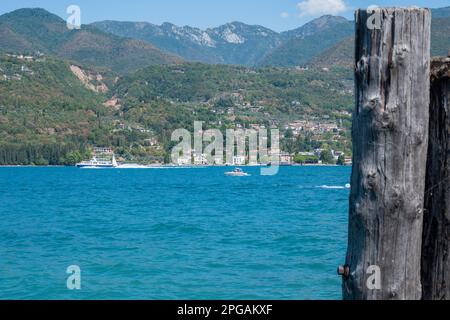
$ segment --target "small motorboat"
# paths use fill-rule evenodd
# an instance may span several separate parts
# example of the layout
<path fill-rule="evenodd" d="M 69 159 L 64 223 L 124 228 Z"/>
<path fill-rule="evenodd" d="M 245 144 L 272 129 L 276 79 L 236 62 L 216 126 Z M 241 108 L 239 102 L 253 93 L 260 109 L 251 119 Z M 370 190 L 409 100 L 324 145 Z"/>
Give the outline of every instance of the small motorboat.
<path fill-rule="evenodd" d="M 225 175 L 227 176 L 242 177 L 246 176 L 250 176 L 250 174 L 243 172 L 243 170 L 239 168 L 236 168 L 234 171 L 230 172 L 226 172 Z"/>

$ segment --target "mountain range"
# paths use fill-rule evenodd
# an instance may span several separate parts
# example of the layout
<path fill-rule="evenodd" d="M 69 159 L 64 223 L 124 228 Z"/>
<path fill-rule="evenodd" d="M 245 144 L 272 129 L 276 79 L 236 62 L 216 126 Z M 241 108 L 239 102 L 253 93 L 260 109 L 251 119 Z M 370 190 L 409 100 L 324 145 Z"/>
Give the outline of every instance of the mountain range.
<path fill-rule="evenodd" d="M 170 23 L 165 23 L 159 26 L 148 23 L 140 22 L 125 22 L 105 21 L 92 24 L 95 27 L 103 31 L 123 37 L 142 40 L 153 44 L 164 51 L 176 54 L 187 60 L 197 61 L 216 64 L 228 64 L 253 65 L 263 57 L 265 53 L 278 47 L 283 41 L 282 35 L 261 26 L 251 26 L 238 22 L 234 22 L 212 29 L 203 30 L 187 26 L 183 27 L 179 27 Z"/>
<path fill-rule="evenodd" d="M 445 56 L 448 54 L 450 47 L 450 7 L 438 9 L 432 10 L 431 45 L 431 56 Z M 325 67 L 329 67 L 338 65 L 345 66 L 352 66 L 354 63 L 354 47 L 355 45 L 353 32 L 345 38 L 341 40 L 335 45 L 327 49 L 309 61 L 310 64 Z"/>
<path fill-rule="evenodd" d="M 158 64 L 169 64 L 180 62 L 181 58 L 171 54 L 163 52 L 149 43 L 132 39 L 127 39 L 103 32 L 91 26 L 85 25 L 79 30 L 69 30 L 63 19 L 43 9 L 20 9 L 0 16 L 0 52 L 25 53 L 39 52 L 53 55 L 60 58 L 99 67 L 105 67 L 119 72 L 126 71 L 133 71 L 149 65 Z"/>
<path fill-rule="evenodd" d="M 187 26 L 181 27 L 166 22 L 160 26 L 144 22 L 128 22 L 106 21 L 98 22 L 91 24 L 102 31 L 124 37 L 150 42 L 163 51 L 178 55 L 187 60 L 218 64 L 234 64 L 254 67 L 267 66 L 289 67 L 306 65 L 317 62 L 329 65 L 336 63 L 347 65 L 353 62 L 353 42 L 349 39 L 354 37 L 354 22 L 342 17 L 325 15 L 310 22 L 296 29 L 279 33 L 264 27 L 256 25 L 249 25 L 239 22 L 234 22 L 215 28 L 203 30 Z M 446 55 L 450 44 L 449 28 L 450 22 L 450 7 L 432 10 L 433 19 L 432 34 L 432 55 Z"/>
<path fill-rule="evenodd" d="M 258 25 L 248 25 L 241 22 L 233 22 L 214 28 L 203 30 L 189 26 L 180 27 L 170 23 L 159 25 L 143 22 L 130 22 L 104 21 L 82 26 L 81 30 L 69 30 L 63 19 L 43 9 L 20 9 L 0 16 L 0 52 L 40 52 L 53 55 L 60 58 L 88 65 L 110 69 L 117 72 L 133 72 L 150 65 L 176 64 L 184 60 L 215 64 L 227 64 L 254 67 L 274 66 L 279 67 L 290 67 L 317 64 L 324 66 L 337 64 L 348 65 L 353 63 L 353 46 L 354 22 L 341 17 L 327 15 L 316 19 L 296 29 L 280 33 Z M 432 55 L 446 55 L 450 46 L 450 8 L 433 9 Z"/>
<path fill-rule="evenodd" d="M 160 26 L 144 22 L 124 22 L 110 21 L 96 22 L 91 25 L 105 32 L 124 37 L 150 42 L 162 50 L 178 55 L 187 60 L 217 64 L 231 64 L 249 66 L 291 66 L 305 63 L 315 55 L 332 46 L 353 32 L 353 23 L 344 18 L 327 15 L 312 21 L 296 29 L 280 33 L 258 25 L 249 25 L 239 22 L 233 22 L 214 28 L 203 30 L 187 26 L 181 27 L 168 23 L 164 23 Z"/>

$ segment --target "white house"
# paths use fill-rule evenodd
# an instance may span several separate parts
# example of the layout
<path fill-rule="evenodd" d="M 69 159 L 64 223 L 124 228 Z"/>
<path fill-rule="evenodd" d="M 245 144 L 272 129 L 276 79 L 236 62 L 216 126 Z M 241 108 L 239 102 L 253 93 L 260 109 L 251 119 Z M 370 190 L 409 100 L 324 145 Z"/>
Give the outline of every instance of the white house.
<path fill-rule="evenodd" d="M 241 166 L 246 164 L 246 157 L 244 156 L 234 156 L 233 159 L 233 165 L 237 166 Z"/>
<path fill-rule="evenodd" d="M 177 165 L 182 166 L 186 165 L 190 165 L 192 164 L 192 160 L 190 156 L 180 156 L 177 160 Z"/>
<path fill-rule="evenodd" d="M 197 165 L 207 165 L 208 163 L 207 155 L 203 153 L 197 152 L 196 151 L 193 155 L 194 160 L 194 164 Z"/>
<path fill-rule="evenodd" d="M 280 164 L 283 165 L 292 165 L 293 161 L 293 156 L 286 152 L 281 152 L 279 156 L 280 156 Z"/>

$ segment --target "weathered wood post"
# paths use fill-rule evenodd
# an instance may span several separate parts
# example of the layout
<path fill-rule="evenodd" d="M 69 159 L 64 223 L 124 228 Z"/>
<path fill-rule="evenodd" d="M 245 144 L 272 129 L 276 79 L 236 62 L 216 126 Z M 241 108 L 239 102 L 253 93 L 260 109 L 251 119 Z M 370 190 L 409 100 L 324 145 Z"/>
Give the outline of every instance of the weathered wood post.
<path fill-rule="evenodd" d="M 423 298 L 429 300 L 450 300 L 450 294 L 450 53 L 448 58 L 436 58 L 432 60 L 431 77 L 430 131 L 426 184 L 422 260 L 422 272 Z"/>
<path fill-rule="evenodd" d="M 352 131 L 354 151 L 349 220 L 349 238 L 346 265 L 341 271 L 344 277 L 343 286 L 343 299 L 421 299 L 420 273 L 426 162 L 428 145 L 430 73 L 430 45 L 431 13 L 428 9 L 408 8 L 379 8 L 372 11 L 360 10 L 356 12 L 356 103 Z"/>

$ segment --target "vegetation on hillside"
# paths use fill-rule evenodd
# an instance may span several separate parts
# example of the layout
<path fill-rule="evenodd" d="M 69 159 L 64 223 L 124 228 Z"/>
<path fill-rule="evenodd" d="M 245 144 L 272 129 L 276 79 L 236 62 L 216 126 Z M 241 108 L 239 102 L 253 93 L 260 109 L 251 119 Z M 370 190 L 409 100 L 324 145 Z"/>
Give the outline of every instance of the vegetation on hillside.
<path fill-rule="evenodd" d="M 181 62 L 180 58 L 163 52 L 146 42 L 123 38 L 105 33 L 93 27 L 84 25 L 80 30 L 68 30 L 65 20 L 42 9 L 22 9 L 0 16 L 0 52 L 14 53 L 33 52 L 40 52 L 54 55 L 63 59 L 67 59 L 99 67 L 106 67 L 118 72 L 131 72 L 152 64 L 168 64 Z"/>
<path fill-rule="evenodd" d="M 313 58 L 334 46 L 354 33 L 354 23 L 350 21 L 339 21 L 338 22 L 330 23 L 313 34 L 298 38 L 293 38 L 283 44 L 271 52 L 269 52 L 263 60 L 258 64 L 264 66 L 275 66 L 290 67 L 307 65 Z"/>
<path fill-rule="evenodd" d="M 0 55 L 0 164 L 66 164 L 65 156 L 71 151 L 78 150 L 84 154 L 90 132 L 97 124 L 97 114 L 102 114 L 104 109 L 101 103 L 104 99 L 103 95 L 88 90 L 70 70 L 70 63 L 47 57 L 41 57 L 32 61 L 26 61 L 12 56 Z"/>
<path fill-rule="evenodd" d="M 121 160 L 143 162 L 168 161 L 174 143 L 169 140 L 174 129 L 185 128 L 192 132 L 194 121 L 204 121 L 204 129 L 278 128 L 283 135 L 281 143 L 282 150 L 296 155 L 296 162 L 303 163 L 320 160 L 326 163 L 336 161 L 331 156 L 333 150 L 343 151 L 347 155 L 351 154 L 351 111 L 353 107 L 353 37 L 343 37 L 348 30 L 344 28 L 327 29 L 329 20 L 349 27 L 348 21 L 327 16 L 293 32 L 295 44 L 278 52 L 278 65 L 299 65 L 308 60 L 309 67 L 269 67 L 253 68 L 195 63 L 182 63 L 176 57 L 164 54 L 150 44 L 106 34 L 88 25 L 77 31 L 69 31 L 62 19 L 41 9 L 22 9 L 0 17 L 0 164 L 27 165 L 71 165 L 89 156 L 92 146 L 112 147 Z M 432 45 L 434 54 L 445 55 L 450 47 L 450 19 L 441 11 L 441 16 L 433 21 Z M 339 153 L 339 163 L 345 162 L 345 156 Z M 322 155 L 312 154 L 313 150 L 322 150 Z"/>
<path fill-rule="evenodd" d="M 307 63 L 310 65 L 318 67 L 341 66 L 351 68 L 354 64 L 354 51 L 355 43 L 354 36 L 352 35 L 338 43 L 333 47 L 321 53 Z M 431 39 L 431 56 L 446 56 L 450 48 L 450 19 L 449 8 L 440 9 L 433 12 Z"/>
<path fill-rule="evenodd" d="M 316 69 L 310 70 L 273 68 L 251 69 L 240 67 L 220 65 L 209 65 L 197 63 L 187 63 L 182 65 L 172 66 L 152 66 L 144 69 L 132 75 L 121 78 L 116 87 L 116 95 L 126 98 L 127 103 L 135 104 L 150 101 L 160 97 L 179 102 L 192 103 L 205 103 L 209 106 L 222 103 L 224 99 L 233 99 L 251 105 L 266 104 L 283 113 L 327 112 L 343 110 L 348 110 L 352 102 L 352 74 L 342 69 L 326 70 Z"/>
<path fill-rule="evenodd" d="M 109 87 L 106 93 L 93 91 L 71 71 L 71 63 L 46 56 L 36 57 L 29 61 L 22 56 L 0 55 L 0 146 L 0 164 L 69 164 L 80 155 L 88 155 L 90 147 L 96 145 L 113 147 L 122 159 L 147 162 L 167 160 L 173 144 L 170 140 L 172 131 L 181 127 L 192 131 L 193 121 L 205 121 L 205 128 L 249 128 L 253 125 L 282 128 L 291 120 L 326 116 L 335 120 L 337 110 L 350 111 L 352 103 L 351 75 L 342 70 L 291 70 L 274 68 L 252 69 L 221 65 L 217 66 L 191 63 L 174 66 L 152 66 L 116 80 L 114 74 L 78 67 L 85 74 L 100 74 Z M 306 142 L 300 139 L 293 139 L 286 145 L 292 152 L 303 150 Z M 322 143 L 316 142 L 309 145 L 320 147 Z"/>

